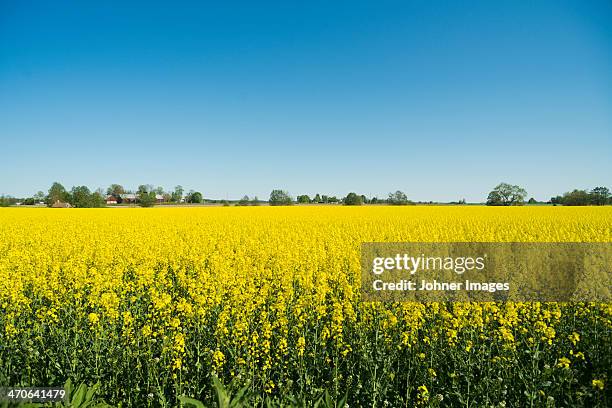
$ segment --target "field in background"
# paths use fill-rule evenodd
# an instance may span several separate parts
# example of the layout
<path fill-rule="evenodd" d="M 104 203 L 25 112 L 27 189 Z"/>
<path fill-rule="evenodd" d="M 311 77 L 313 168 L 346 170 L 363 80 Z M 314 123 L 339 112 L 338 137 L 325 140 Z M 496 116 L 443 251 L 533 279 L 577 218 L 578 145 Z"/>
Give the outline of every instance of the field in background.
<path fill-rule="evenodd" d="M 316 207 L 180 208 L 127 209 L 118 212 L 101 209 L 0 209 L 0 385 L 62 386 L 68 378 L 74 383 L 101 383 L 101 395 L 110 403 L 124 402 L 124 406 L 173 406 L 182 394 L 210 403 L 217 398 L 212 383 L 216 375 L 233 395 L 240 389 L 247 404 L 302 404 L 309 407 L 325 393 L 332 403 L 346 397 L 349 406 L 409 406 L 468 405 L 482 406 L 609 405 L 612 358 L 612 304 L 495 303 L 368 304 L 359 302 L 359 246 L 362 241 L 455 241 L 612 242 L 612 208 L 608 207 L 380 207 Z"/>

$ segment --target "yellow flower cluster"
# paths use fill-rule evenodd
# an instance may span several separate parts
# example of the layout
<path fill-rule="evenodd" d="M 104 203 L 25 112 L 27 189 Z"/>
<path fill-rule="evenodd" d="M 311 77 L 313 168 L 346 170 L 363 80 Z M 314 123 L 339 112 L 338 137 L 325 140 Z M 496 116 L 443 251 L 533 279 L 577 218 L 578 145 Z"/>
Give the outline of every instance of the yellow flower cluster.
<path fill-rule="evenodd" d="M 376 397 L 398 405 L 426 404 L 436 394 L 452 405 L 473 367 L 480 364 L 470 387 L 487 376 L 515 375 L 526 366 L 546 381 L 584 369 L 606 377 L 608 368 L 599 368 L 596 353 L 609 353 L 612 312 L 611 304 L 499 303 L 364 303 L 360 301 L 360 243 L 365 242 L 450 241 L 517 242 L 612 242 L 612 208 L 517 207 L 513 208 L 417 206 L 407 207 L 259 207 L 118 209 L 0 209 L 0 361 L 0 383 L 43 385 L 70 376 L 82 381 L 102 379 L 106 397 L 115 402 L 127 398 L 121 389 L 138 394 L 130 398 L 138 406 L 151 392 L 167 403 L 179 392 L 206 392 L 212 372 L 226 382 L 235 381 L 258 395 L 298 393 L 314 398 L 323 389 L 350 396 L 349 400 L 358 405 L 377 405 Z M 489 383 L 487 395 L 496 392 L 511 405 L 520 405 L 527 390 L 513 394 L 497 383 Z M 587 388 L 603 389 L 604 381 L 596 378 Z M 497 405 L 501 400 L 475 401 L 477 405 Z"/>

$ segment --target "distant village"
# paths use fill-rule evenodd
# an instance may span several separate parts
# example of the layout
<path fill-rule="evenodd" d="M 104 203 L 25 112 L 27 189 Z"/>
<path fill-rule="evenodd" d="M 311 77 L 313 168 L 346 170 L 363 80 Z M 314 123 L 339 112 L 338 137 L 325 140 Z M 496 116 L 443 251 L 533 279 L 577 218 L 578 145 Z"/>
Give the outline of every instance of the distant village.
<path fill-rule="evenodd" d="M 127 204 L 136 204 L 139 198 L 137 194 L 131 193 L 123 193 L 125 194 L 113 195 L 107 195 L 105 201 L 107 205 Z M 155 203 L 160 204 L 167 202 L 166 197 L 162 194 L 155 194 Z M 182 197 L 176 202 L 184 203 L 186 198 Z"/>

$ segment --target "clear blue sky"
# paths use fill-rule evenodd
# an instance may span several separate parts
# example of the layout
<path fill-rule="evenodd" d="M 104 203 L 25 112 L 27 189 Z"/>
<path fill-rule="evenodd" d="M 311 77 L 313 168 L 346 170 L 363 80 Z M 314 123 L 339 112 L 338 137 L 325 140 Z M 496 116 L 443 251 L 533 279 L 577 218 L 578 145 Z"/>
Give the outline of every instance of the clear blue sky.
<path fill-rule="evenodd" d="M 205 197 L 238 198 L 245 194 L 267 198 L 273 188 L 284 188 L 294 195 L 321 193 L 341 196 L 350 191 L 381 196 L 400 188 L 413 200 L 483 200 L 490 189 L 502 181 L 523 185 L 535 198 L 544 199 L 576 187 L 612 186 L 612 1 L 430 1 L 188 2 L 52 1 L 0 1 L 0 193 L 23 197 L 48 188 L 53 181 L 96 188 L 119 182 L 130 189 L 146 183 L 171 189 L 176 184 L 202 191 Z"/>

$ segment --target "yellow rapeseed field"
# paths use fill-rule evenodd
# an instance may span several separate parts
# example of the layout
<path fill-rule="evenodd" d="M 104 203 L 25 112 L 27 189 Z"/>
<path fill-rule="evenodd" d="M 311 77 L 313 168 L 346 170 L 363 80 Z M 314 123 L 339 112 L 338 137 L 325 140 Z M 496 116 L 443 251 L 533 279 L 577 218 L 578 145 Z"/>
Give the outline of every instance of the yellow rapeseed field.
<path fill-rule="evenodd" d="M 240 396 L 246 405 L 338 405 L 339 400 L 351 406 L 603 406 L 610 405 L 612 304 L 506 303 L 361 303 L 360 298 L 360 243 L 366 241 L 425 241 L 612 242 L 612 208 L 433 206 L 385 207 L 300 206 L 296 207 L 247 207 L 120 209 L 0 209 L 0 385 L 50 386 L 71 383 L 101 383 L 100 395 L 109 403 L 127 406 L 174 406 L 183 394 L 213 405 L 217 392 Z M 226 386 L 214 388 L 214 377 Z"/>

